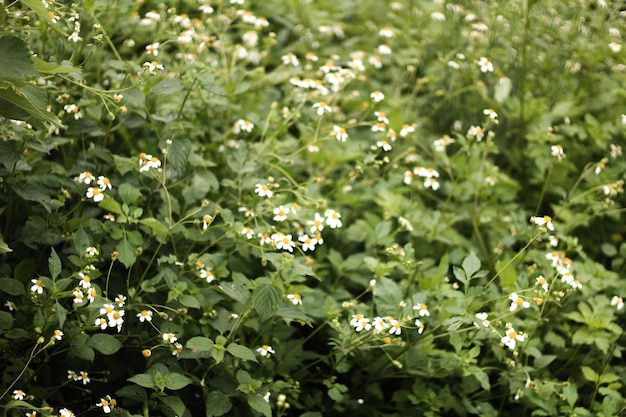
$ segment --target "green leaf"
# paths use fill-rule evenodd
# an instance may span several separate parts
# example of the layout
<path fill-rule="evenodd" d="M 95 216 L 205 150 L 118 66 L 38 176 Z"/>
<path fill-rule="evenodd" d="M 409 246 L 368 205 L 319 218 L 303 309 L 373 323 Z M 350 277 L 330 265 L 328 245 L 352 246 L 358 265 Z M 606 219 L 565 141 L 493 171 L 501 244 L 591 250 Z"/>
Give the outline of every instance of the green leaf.
<path fill-rule="evenodd" d="M 119 252 L 118 259 L 126 268 L 130 268 L 135 262 L 137 257 L 136 248 L 132 245 L 125 236 L 116 246 L 116 250 Z"/>
<path fill-rule="evenodd" d="M 243 304 L 247 302 L 249 295 L 248 290 L 242 285 L 238 284 L 234 282 L 229 282 L 228 281 L 220 283 L 220 288 L 226 295 L 235 300 Z"/>
<path fill-rule="evenodd" d="M 502 288 L 506 289 L 510 291 L 514 290 L 517 280 L 518 276 L 516 270 L 515 272 L 514 263 L 511 262 L 510 264 L 508 260 L 498 260 L 495 264 L 496 269 L 499 273 L 499 280 Z"/>
<path fill-rule="evenodd" d="M 218 417 L 223 415 L 230 411 L 232 407 L 232 403 L 227 395 L 226 395 L 220 391 L 212 391 L 206 396 L 205 405 L 206 413 L 206 417 Z"/>
<path fill-rule="evenodd" d="M 149 227 L 152 231 L 154 235 L 165 237 L 169 234 L 169 230 L 167 226 L 162 222 L 154 218 L 147 218 L 139 220 L 139 223 L 143 224 Z"/>
<path fill-rule="evenodd" d="M 73 246 L 76 252 L 81 256 L 85 253 L 85 251 L 91 244 L 90 240 L 81 223 L 78 228 L 74 234 L 73 239 Z"/>
<path fill-rule="evenodd" d="M 177 298 L 177 299 L 181 304 L 187 307 L 192 308 L 200 309 L 201 307 L 200 301 L 195 296 L 187 294 L 184 294 Z"/>
<path fill-rule="evenodd" d="M 462 262 L 462 267 L 465 273 L 467 278 L 469 279 L 480 269 L 481 263 L 480 261 L 474 252 L 471 252 Z"/>
<path fill-rule="evenodd" d="M 67 311 L 57 300 L 54 307 L 54 311 L 56 315 L 59 322 L 59 328 L 63 328 L 63 326 L 66 320 L 67 316 Z"/>
<path fill-rule="evenodd" d="M 227 346 L 226 351 L 232 355 L 236 357 L 247 361 L 251 361 L 258 362 L 255 354 L 248 348 L 244 346 L 234 343 L 232 343 Z"/>
<path fill-rule="evenodd" d="M 111 335 L 102 333 L 98 333 L 91 336 L 85 345 L 92 347 L 101 353 L 105 355 L 110 355 L 116 353 L 122 347 L 122 343 L 118 339 Z"/>
<path fill-rule="evenodd" d="M 177 416 L 183 416 L 187 411 L 187 410 L 183 402 L 179 397 L 171 396 L 164 397 L 159 397 L 157 398 L 167 406 L 172 409 Z"/>
<path fill-rule="evenodd" d="M 0 279 L 0 291 L 1 291 L 13 296 L 17 296 L 25 294 L 25 289 L 22 283 L 18 279 L 5 277 Z"/>
<path fill-rule="evenodd" d="M 61 74 L 68 74 L 82 71 L 79 69 L 81 68 L 73 67 L 69 61 L 64 61 L 61 65 L 54 63 L 47 62 L 43 60 L 36 56 L 32 56 L 31 58 L 34 68 L 38 71 L 42 73 L 50 74 L 54 75 Z"/>
<path fill-rule="evenodd" d="M 190 378 L 178 373 L 173 372 L 165 375 L 165 387 L 171 390 L 177 390 L 181 389 L 185 387 L 193 382 Z"/>
<path fill-rule="evenodd" d="M 24 119 L 29 115 L 34 119 L 28 119 L 34 124 L 42 125 L 45 122 L 53 124 L 57 127 L 63 127 L 59 118 L 52 113 L 46 110 L 46 99 L 42 91 L 36 87 L 31 85 L 24 85 L 19 88 L 11 84 L 4 83 L 0 78 L 0 115 L 11 118 Z"/>
<path fill-rule="evenodd" d="M 95 353 L 93 349 L 87 346 L 75 346 L 70 349 L 70 351 L 71 355 L 75 356 L 77 358 L 82 359 L 86 361 L 93 362 L 95 358 Z"/>
<path fill-rule="evenodd" d="M 277 287 L 270 284 L 261 284 L 254 290 L 252 298 L 256 312 L 257 312 L 261 321 L 265 321 L 274 315 L 279 308 L 282 302 L 282 291 Z"/>
<path fill-rule="evenodd" d="M 402 300 L 402 292 L 396 283 L 388 278 L 382 277 L 377 279 L 376 285 L 373 290 L 378 314 L 386 316 L 389 315 L 396 315 L 399 305 Z"/>
<path fill-rule="evenodd" d="M 0 237 L 0 254 L 5 254 L 13 251 L 4 240 Z"/>
<path fill-rule="evenodd" d="M 535 357 L 534 366 L 537 369 L 541 369 L 546 367 L 547 366 L 556 359 L 557 355 L 543 355 L 536 358 Z"/>
<path fill-rule="evenodd" d="M 257 411 L 266 417 L 271 417 L 271 409 L 270 405 L 261 395 L 257 394 L 252 394 L 247 397 L 247 401 L 249 406 L 253 409 Z"/>
<path fill-rule="evenodd" d="M 141 402 L 147 400 L 147 394 L 145 390 L 141 387 L 137 385 L 128 385 L 120 389 L 115 392 L 116 396 L 123 398 L 126 398 Z"/>
<path fill-rule="evenodd" d="M 22 79 L 26 76 L 36 76 L 37 73 L 30 58 L 31 54 L 25 42 L 18 38 L 11 36 L 4 36 L 0 38 L 0 78 L 9 78 Z"/>
<path fill-rule="evenodd" d="M 123 213 L 122 209 L 119 203 L 113 198 L 106 194 L 105 195 L 105 199 L 98 203 L 99 207 L 105 210 L 119 215 Z"/>
<path fill-rule="evenodd" d="M 204 351 L 209 352 L 213 349 L 214 343 L 211 339 L 201 336 L 197 336 L 192 338 L 187 341 L 186 346 L 189 349 L 199 351 Z"/>
<path fill-rule="evenodd" d="M 153 376 L 149 374 L 143 373 L 141 374 L 137 374 L 127 380 L 131 382 L 132 382 L 142 387 L 149 388 L 155 388 L 155 382 Z"/>
<path fill-rule="evenodd" d="M 128 183 L 123 183 L 118 189 L 119 196 L 122 198 L 123 203 L 130 205 L 137 201 L 141 196 L 140 190 L 134 187 Z"/>
<path fill-rule="evenodd" d="M 10 313 L 4 311 L 0 311 L 0 331 L 11 329 L 13 325 L 14 318 L 13 317 Z"/>
<path fill-rule="evenodd" d="M 597 382 L 599 378 L 598 374 L 590 367 L 586 366 L 581 366 L 581 370 L 585 379 L 592 382 Z"/>
<path fill-rule="evenodd" d="M 179 78 L 166 78 L 155 86 L 152 90 L 152 94 L 157 95 L 171 95 L 176 93 L 182 90 L 183 86 Z"/>
<path fill-rule="evenodd" d="M 53 280 L 54 280 L 60 275 L 62 267 L 60 258 L 59 257 L 54 248 L 51 248 L 51 253 L 49 259 L 48 259 L 50 275 Z"/>
<path fill-rule="evenodd" d="M 473 374 L 472 374 L 478 381 L 481 385 L 481 386 L 484 390 L 489 391 L 490 389 L 490 383 L 489 379 L 488 374 L 481 370 L 480 370 L 473 372 Z"/>

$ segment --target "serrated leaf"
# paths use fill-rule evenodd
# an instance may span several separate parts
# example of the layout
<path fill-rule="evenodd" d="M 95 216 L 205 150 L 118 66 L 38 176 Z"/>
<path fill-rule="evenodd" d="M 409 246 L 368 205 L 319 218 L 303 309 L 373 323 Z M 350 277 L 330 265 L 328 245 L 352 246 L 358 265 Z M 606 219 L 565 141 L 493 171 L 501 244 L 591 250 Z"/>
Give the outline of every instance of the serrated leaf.
<path fill-rule="evenodd" d="M 192 338 L 187 341 L 186 346 L 189 349 L 199 351 L 205 351 L 209 352 L 213 349 L 214 343 L 210 338 L 199 336 L 197 336 Z"/>
<path fill-rule="evenodd" d="M 132 245 L 125 236 L 116 246 L 116 250 L 118 253 L 118 259 L 126 268 L 130 268 L 135 262 L 137 257 L 136 248 Z"/>
<path fill-rule="evenodd" d="M 248 348 L 244 346 L 235 343 L 231 343 L 226 347 L 227 352 L 236 357 L 247 361 L 251 361 L 258 362 L 255 354 Z"/>
<path fill-rule="evenodd" d="M 177 416 L 183 416 L 187 410 L 182 400 L 178 397 L 171 396 L 159 397 L 157 398 L 167 406 L 172 409 Z"/>
<path fill-rule="evenodd" d="M 222 282 L 219 287 L 226 295 L 235 300 L 245 305 L 249 297 L 249 293 L 247 289 L 242 285 L 232 282 Z"/>
<path fill-rule="evenodd" d="M 156 85 L 150 92 L 154 95 L 171 95 L 176 93 L 182 90 L 183 86 L 179 78 L 166 78 Z"/>
<path fill-rule="evenodd" d="M 4 311 L 0 311 L 0 331 L 11 329 L 14 320 L 13 316 L 9 313 Z"/>
<path fill-rule="evenodd" d="M 0 115 L 11 118 L 24 119 L 29 115 L 34 119 L 29 119 L 31 123 L 41 126 L 46 122 L 53 124 L 57 127 L 63 127 L 59 118 L 52 113 L 46 110 L 45 97 L 42 91 L 31 85 L 24 85 L 19 88 L 0 82 Z M 44 102 L 43 106 L 40 102 Z"/>
<path fill-rule="evenodd" d="M 253 292 L 252 300 L 256 311 L 261 321 L 265 321 L 274 315 L 279 308 L 282 302 L 282 291 L 277 287 L 270 284 L 260 284 Z"/>
<path fill-rule="evenodd" d="M 143 374 L 137 374 L 127 380 L 131 382 L 132 382 L 142 387 L 149 388 L 153 388 L 155 387 L 155 383 L 154 379 L 152 375 L 145 373 L 141 373 Z"/>
<path fill-rule="evenodd" d="M 261 395 L 257 394 L 252 394 L 247 397 L 247 401 L 249 406 L 253 409 L 257 411 L 266 417 L 271 417 L 271 409 L 270 405 Z"/>
<path fill-rule="evenodd" d="M 13 296 L 17 296 L 25 294 L 25 289 L 22 283 L 18 280 L 14 278 L 9 278 L 5 277 L 0 279 L 0 291 L 8 294 Z"/>
<path fill-rule="evenodd" d="M 232 407 L 232 403 L 227 395 L 226 395 L 220 391 L 212 391 L 206 396 L 205 405 L 206 413 L 206 417 L 218 417 L 223 415 L 230 411 Z"/>
<path fill-rule="evenodd" d="M 165 387 L 171 390 L 177 390 L 181 389 L 185 387 L 193 382 L 190 378 L 178 373 L 173 372 L 165 375 Z"/>
<path fill-rule="evenodd" d="M 50 275 L 53 280 L 54 280 L 60 275 L 62 267 L 61 261 L 59 257 L 54 248 L 51 248 L 51 253 L 49 259 L 48 259 Z"/>
<path fill-rule="evenodd" d="M 119 203 L 113 198 L 108 195 L 105 194 L 105 199 L 98 203 L 99 207 L 105 210 L 119 215 L 123 213 L 122 209 Z"/>
<path fill-rule="evenodd" d="M 31 55 L 25 42 L 18 38 L 11 36 L 4 36 L 0 38 L 0 78 L 9 78 L 22 79 L 26 76 L 36 76 L 37 73 L 30 58 Z"/>
<path fill-rule="evenodd" d="M 100 333 L 92 335 L 86 343 L 86 346 L 92 347 L 99 352 L 105 355 L 111 355 L 117 352 L 122 347 L 122 343 L 116 338 L 108 334 Z"/>
<path fill-rule="evenodd" d="M 143 224 L 149 227 L 155 235 L 166 237 L 169 233 L 169 228 L 162 222 L 154 218 L 147 218 L 139 220 L 139 223 Z"/>
<path fill-rule="evenodd" d="M 200 309 L 201 305 L 198 299 L 192 295 L 186 294 L 184 294 L 177 298 L 177 299 L 182 305 L 186 307 Z"/>
<path fill-rule="evenodd" d="M 141 197 L 141 191 L 138 189 L 127 183 L 123 183 L 118 189 L 118 193 L 124 204 L 131 205 Z"/>
<path fill-rule="evenodd" d="M 63 328 L 63 326 L 66 320 L 67 316 L 67 311 L 58 301 L 55 303 L 54 310 L 55 314 L 57 317 L 59 324 L 59 328 Z"/>
<path fill-rule="evenodd" d="M 481 263 L 480 261 L 474 252 L 471 252 L 462 262 L 462 267 L 464 271 L 467 278 L 470 279 L 474 274 L 476 272 L 480 269 Z"/>
<path fill-rule="evenodd" d="M 79 68 L 71 66 L 71 62 L 65 61 L 66 65 L 47 62 L 43 60 L 36 56 L 32 56 L 31 58 L 34 68 L 38 71 L 42 73 L 50 74 L 54 75 L 61 74 L 68 74 L 77 72 L 81 72 Z"/>
<path fill-rule="evenodd" d="M 597 373 L 590 367 L 586 366 L 581 366 L 581 371 L 585 379 L 592 382 L 597 382 L 599 377 Z"/>

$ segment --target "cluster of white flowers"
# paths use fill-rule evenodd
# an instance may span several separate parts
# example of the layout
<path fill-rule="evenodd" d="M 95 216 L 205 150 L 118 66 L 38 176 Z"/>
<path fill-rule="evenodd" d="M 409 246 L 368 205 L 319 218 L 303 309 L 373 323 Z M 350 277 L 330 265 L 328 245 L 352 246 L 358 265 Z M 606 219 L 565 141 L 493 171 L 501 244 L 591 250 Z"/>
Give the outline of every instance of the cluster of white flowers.
<path fill-rule="evenodd" d="M 151 169 L 160 169 L 161 165 L 161 161 L 157 157 L 153 157 L 152 155 L 141 152 L 139 156 L 139 160 L 140 172 L 147 172 Z"/>
<path fill-rule="evenodd" d="M 100 327 L 103 330 L 109 327 L 113 328 L 117 328 L 117 331 L 120 332 L 124 322 L 125 310 L 116 310 L 114 305 L 106 302 L 100 310 L 100 314 L 107 317 L 100 317 L 95 320 L 95 325 Z"/>

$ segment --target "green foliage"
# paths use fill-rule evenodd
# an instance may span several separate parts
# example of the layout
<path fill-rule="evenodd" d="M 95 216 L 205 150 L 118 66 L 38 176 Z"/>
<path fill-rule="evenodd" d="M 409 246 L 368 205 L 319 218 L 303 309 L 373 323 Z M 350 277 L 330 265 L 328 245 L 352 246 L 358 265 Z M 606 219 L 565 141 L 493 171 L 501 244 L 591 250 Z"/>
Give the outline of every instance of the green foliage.
<path fill-rule="evenodd" d="M 621 42 L 624 15 L 615 2 L 490 2 L 375 1 L 209 2 L 205 4 L 91 0 L 71 5 L 54 1 L 26 0 L 4 4 L 0 13 L 0 362 L 0 407 L 5 416 L 42 415 L 293 416 L 495 416 L 510 413 L 535 416 L 622 415 L 626 412 L 623 322 L 626 260 L 624 217 L 625 57 Z"/>

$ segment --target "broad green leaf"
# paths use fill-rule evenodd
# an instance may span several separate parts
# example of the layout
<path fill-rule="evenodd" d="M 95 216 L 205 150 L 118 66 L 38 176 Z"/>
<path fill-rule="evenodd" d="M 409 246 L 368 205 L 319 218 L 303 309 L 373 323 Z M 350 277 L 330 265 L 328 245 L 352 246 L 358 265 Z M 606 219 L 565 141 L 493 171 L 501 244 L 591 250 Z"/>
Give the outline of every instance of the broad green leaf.
<path fill-rule="evenodd" d="M 564 385 L 562 392 L 562 393 L 565 397 L 568 404 L 572 407 L 574 406 L 578 398 L 578 395 L 577 388 L 576 384 L 569 384 L 565 386 Z"/>
<path fill-rule="evenodd" d="M 249 406 L 266 417 L 271 417 L 271 409 L 270 405 L 261 395 L 257 394 L 252 394 L 247 397 L 247 401 Z"/>
<path fill-rule="evenodd" d="M 213 350 L 214 343 L 211 339 L 201 336 L 197 336 L 192 338 L 187 341 L 186 346 L 189 349 L 199 351 L 209 351 Z"/>
<path fill-rule="evenodd" d="M 480 261 L 474 252 L 472 252 L 462 261 L 462 267 L 465 273 L 467 278 L 469 279 L 480 269 L 481 263 Z"/>
<path fill-rule="evenodd" d="M 251 361 L 258 362 L 255 354 L 248 348 L 244 346 L 235 343 L 231 343 L 226 347 L 227 352 L 236 357 L 247 361 Z"/>
<path fill-rule="evenodd" d="M 53 309 L 56 316 L 59 322 L 59 328 L 63 328 L 65 322 L 67 317 L 67 310 L 57 301 L 54 306 Z"/>
<path fill-rule="evenodd" d="M 376 308 L 379 315 L 385 316 L 397 314 L 399 304 L 402 300 L 402 292 L 396 283 L 392 279 L 382 277 L 378 279 L 374 288 L 374 297 L 376 301 Z"/>
<path fill-rule="evenodd" d="M 120 389 L 115 392 L 116 396 L 123 398 L 126 398 L 141 402 L 147 399 L 147 394 L 145 390 L 141 387 L 137 385 L 128 385 Z"/>
<path fill-rule="evenodd" d="M 499 279 L 501 287 L 508 291 L 512 291 L 515 289 L 515 285 L 517 281 L 518 276 L 514 266 L 514 263 L 510 263 L 506 260 L 498 260 L 495 264 L 496 269 L 499 273 Z"/>
<path fill-rule="evenodd" d="M 201 307 L 200 301 L 195 296 L 188 294 L 183 294 L 183 295 L 177 298 L 177 299 L 182 305 L 186 307 L 200 309 Z"/>
<path fill-rule="evenodd" d="M 139 223 L 143 224 L 149 227 L 155 235 L 166 237 L 169 233 L 169 228 L 162 222 L 154 218 L 147 218 L 139 220 Z"/>
<path fill-rule="evenodd" d="M 178 373 L 173 372 L 165 375 L 165 387 L 171 390 L 178 390 L 183 388 L 193 382 L 190 378 Z"/>
<path fill-rule="evenodd" d="M 105 194 L 105 199 L 98 203 L 99 207 L 105 210 L 115 214 L 119 215 L 123 213 L 122 209 L 119 203 L 113 198 L 108 195 Z"/>
<path fill-rule="evenodd" d="M 141 196 L 141 191 L 138 189 L 127 183 L 123 183 L 118 189 L 118 192 L 124 204 L 130 205 L 136 202 Z"/>
<path fill-rule="evenodd" d="M 261 284 L 254 290 L 252 298 L 256 312 L 257 312 L 261 321 L 265 321 L 274 315 L 279 308 L 282 302 L 282 291 L 277 287 L 270 284 Z"/>
<path fill-rule="evenodd" d="M 152 375 L 145 373 L 141 373 L 143 374 L 137 374 L 127 380 L 141 386 L 147 388 L 153 388 L 155 387 L 155 383 L 154 379 Z"/>
<path fill-rule="evenodd" d="M 81 223 L 78 228 L 74 234 L 73 239 L 73 246 L 75 250 L 80 256 L 84 255 L 85 251 L 91 244 L 90 240 Z"/>
<path fill-rule="evenodd" d="M 90 347 L 86 346 L 75 346 L 70 349 L 70 354 L 75 357 L 86 361 L 93 362 L 95 358 L 95 354 L 94 350 Z"/>
<path fill-rule="evenodd" d="M 38 71 L 42 73 L 50 74 L 54 75 L 61 74 L 68 74 L 78 72 L 80 72 L 80 69 L 76 67 L 73 67 L 69 61 L 63 61 L 66 65 L 47 62 L 43 60 L 36 56 L 32 56 L 31 59 L 33 63 L 34 68 Z"/>
<path fill-rule="evenodd" d="M 12 278 L 4 277 L 6 278 L 0 278 L 0 291 L 1 291 L 13 296 L 17 296 L 25 294 L 25 289 L 23 285 L 18 279 Z"/>
<path fill-rule="evenodd" d="M 54 280 L 60 275 L 62 267 L 60 258 L 59 257 L 54 248 L 51 248 L 51 252 L 50 256 L 48 260 L 50 275 L 53 280 Z"/>
<path fill-rule="evenodd" d="M 132 245 L 125 236 L 116 246 L 116 250 L 118 251 L 118 259 L 125 267 L 129 268 L 135 263 L 137 255 L 136 248 Z"/>
<path fill-rule="evenodd" d="M 4 83 L 0 80 L 0 115 L 4 115 L 10 117 L 15 118 L 16 111 L 22 111 L 34 118 L 29 120 L 31 123 L 41 125 L 45 122 L 53 124 L 57 127 L 64 127 L 58 117 L 53 113 L 46 111 L 46 99 L 42 91 L 36 87 L 31 85 L 24 85 L 18 88 L 12 85 Z"/>
<path fill-rule="evenodd" d="M 183 86 L 179 78 L 166 78 L 155 86 L 151 91 L 153 95 L 171 95 L 183 90 Z"/>
<path fill-rule="evenodd" d="M 167 406 L 172 409 L 177 416 L 183 416 L 187 411 L 187 410 L 183 402 L 179 397 L 171 396 L 164 397 L 156 397 L 161 401 Z"/>
<path fill-rule="evenodd" d="M 594 383 L 598 381 L 599 377 L 597 373 L 590 367 L 586 366 L 581 366 L 581 371 L 585 379 Z"/>
<path fill-rule="evenodd" d="M 212 391 L 206 396 L 205 405 L 206 413 L 206 417 L 218 417 L 223 415 L 227 413 L 231 410 L 232 406 L 232 402 L 230 401 L 229 397 L 220 391 Z"/>
<path fill-rule="evenodd" d="M 543 355 L 536 358 L 535 357 L 534 366 L 537 369 L 541 369 L 546 367 L 547 366 L 556 359 L 557 355 Z"/>
<path fill-rule="evenodd" d="M 0 331 L 11 329 L 14 320 L 13 316 L 9 313 L 5 311 L 0 311 Z"/>
<path fill-rule="evenodd" d="M 26 76 L 36 76 L 37 72 L 35 69 L 31 60 L 31 54 L 25 42 L 18 38 L 11 36 L 4 36 L 0 38 L 0 78 L 9 78 L 22 79 Z"/>
<path fill-rule="evenodd" d="M 98 333 L 91 336 L 85 345 L 92 347 L 101 353 L 105 355 L 111 355 L 117 352 L 122 347 L 122 343 L 118 339 L 111 335 L 103 333 Z"/>

